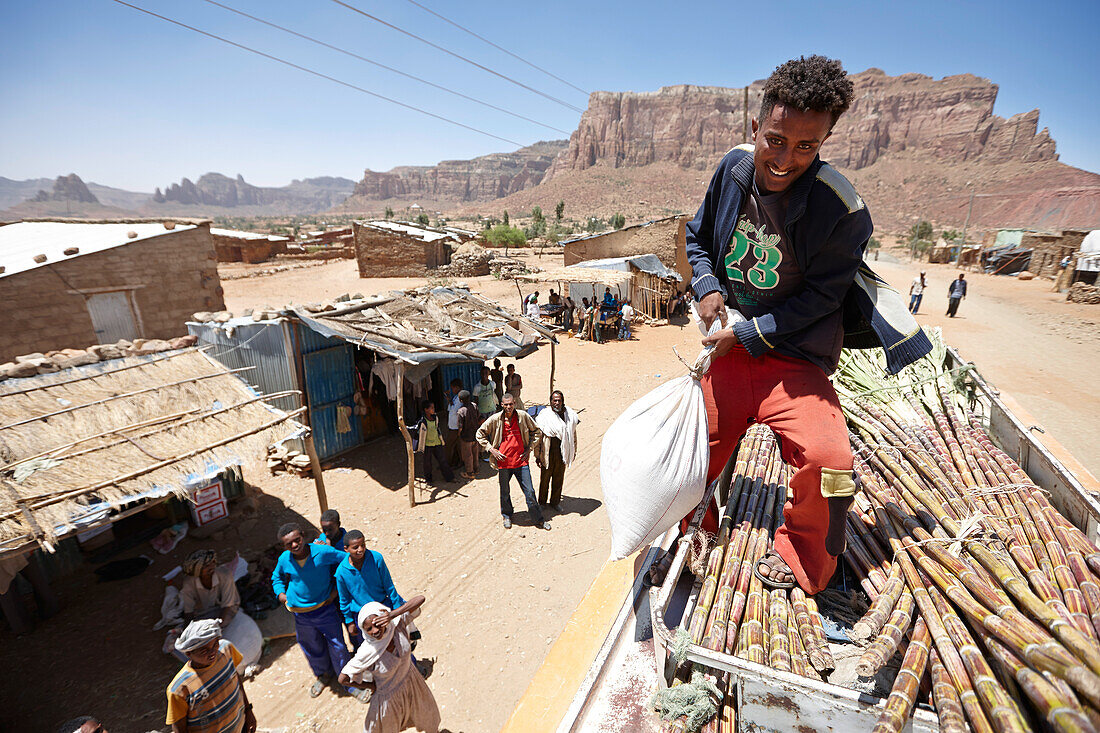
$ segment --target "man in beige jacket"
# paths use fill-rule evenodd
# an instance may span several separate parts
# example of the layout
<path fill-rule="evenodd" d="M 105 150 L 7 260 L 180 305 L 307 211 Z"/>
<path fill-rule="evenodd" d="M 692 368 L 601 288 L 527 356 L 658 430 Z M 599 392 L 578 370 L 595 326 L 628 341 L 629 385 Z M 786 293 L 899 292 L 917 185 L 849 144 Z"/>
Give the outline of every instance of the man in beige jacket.
<path fill-rule="evenodd" d="M 536 526 L 549 531 L 551 525 L 545 520 L 535 495 L 529 465 L 529 454 L 533 448 L 537 455 L 541 447 L 542 433 L 528 413 L 515 410 L 515 397 L 507 392 L 503 398 L 501 412 L 494 413 L 478 429 L 477 442 L 490 453 L 490 465 L 498 471 L 501 513 L 505 529 L 511 529 L 513 508 L 510 496 L 509 480 L 514 476 L 518 480 L 532 518 Z"/>

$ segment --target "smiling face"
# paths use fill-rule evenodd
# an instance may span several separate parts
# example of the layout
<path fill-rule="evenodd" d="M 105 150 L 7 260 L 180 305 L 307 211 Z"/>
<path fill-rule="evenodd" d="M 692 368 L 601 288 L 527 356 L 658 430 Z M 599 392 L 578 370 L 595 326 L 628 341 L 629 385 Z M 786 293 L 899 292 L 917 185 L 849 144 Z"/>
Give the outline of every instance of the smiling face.
<path fill-rule="evenodd" d="M 825 111 L 802 111 L 776 102 L 762 121 L 754 118 L 752 122 L 753 140 L 755 144 L 754 159 L 756 185 L 765 193 L 777 193 L 785 191 L 804 173 L 813 162 L 822 143 L 829 137 L 833 123 L 832 113 Z"/>
<path fill-rule="evenodd" d="M 301 559 L 308 555 L 309 550 L 299 530 L 293 530 L 282 537 L 282 542 L 285 549 L 290 552 L 292 556 Z"/>
<path fill-rule="evenodd" d="M 372 616 L 368 618 L 368 625 L 366 629 L 367 632 L 372 638 L 379 639 L 383 638 L 386 627 L 385 625 L 377 625 L 376 621 L 380 619 L 380 616 Z"/>
<path fill-rule="evenodd" d="M 346 542 L 345 549 L 353 561 L 358 564 L 362 562 L 365 557 L 366 551 L 365 540 L 361 538 L 357 537 Z"/>

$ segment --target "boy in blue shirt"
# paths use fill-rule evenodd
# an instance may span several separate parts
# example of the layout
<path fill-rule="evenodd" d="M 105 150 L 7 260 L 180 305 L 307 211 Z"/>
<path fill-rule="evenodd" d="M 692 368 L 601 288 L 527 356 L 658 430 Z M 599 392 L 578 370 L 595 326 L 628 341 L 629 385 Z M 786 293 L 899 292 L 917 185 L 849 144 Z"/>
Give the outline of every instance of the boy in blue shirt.
<path fill-rule="evenodd" d="M 314 540 L 314 544 L 331 546 L 338 550 L 345 551 L 344 545 L 346 532 L 342 527 L 339 513 L 334 509 L 327 509 L 321 514 L 320 523 L 322 533 Z"/>
<path fill-rule="evenodd" d="M 349 637 L 357 650 L 363 639 L 362 631 L 355 625 L 360 608 L 372 601 L 381 603 L 392 609 L 404 605 L 404 600 L 397 592 L 383 557 L 380 553 L 366 548 L 364 534 L 358 530 L 350 530 L 345 537 L 347 554 L 336 570 L 335 580 L 339 599 L 339 605 Z"/>
<path fill-rule="evenodd" d="M 316 678 L 309 690 L 310 697 L 318 697 L 324 688 L 326 677 L 337 678 L 350 656 L 344 640 L 340 614 L 336 603 L 337 595 L 334 573 L 336 567 L 347 557 L 346 553 L 329 546 L 305 542 L 299 524 L 288 523 L 279 528 L 278 537 L 285 549 L 279 558 L 272 574 L 272 588 L 278 598 L 294 616 L 296 638 Z M 369 702 L 370 693 L 349 687 L 348 692 L 363 702 Z"/>

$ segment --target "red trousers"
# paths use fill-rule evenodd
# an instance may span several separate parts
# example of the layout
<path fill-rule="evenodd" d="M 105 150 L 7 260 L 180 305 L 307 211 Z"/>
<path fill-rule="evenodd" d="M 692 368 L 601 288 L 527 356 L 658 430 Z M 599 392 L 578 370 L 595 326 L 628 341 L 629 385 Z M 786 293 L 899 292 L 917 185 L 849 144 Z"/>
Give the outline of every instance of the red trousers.
<path fill-rule="evenodd" d="M 710 451 L 708 483 L 719 475 L 742 436 L 753 423 L 767 424 L 781 439 L 782 458 L 797 471 L 791 476 L 783 523 L 774 536 L 774 548 L 791 569 L 799 585 L 810 594 L 824 590 L 836 569 L 836 557 L 827 553 L 824 545 L 829 523 L 828 502 L 822 492 L 822 468 L 851 472 L 853 463 L 847 428 L 835 390 L 822 370 L 809 362 L 773 353 L 754 359 L 739 345 L 723 357 L 716 358 L 701 382 L 707 407 Z M 714 505 L 710 506 L 703 526 L 712 532 L 717 532 L 717 515 Z"/>

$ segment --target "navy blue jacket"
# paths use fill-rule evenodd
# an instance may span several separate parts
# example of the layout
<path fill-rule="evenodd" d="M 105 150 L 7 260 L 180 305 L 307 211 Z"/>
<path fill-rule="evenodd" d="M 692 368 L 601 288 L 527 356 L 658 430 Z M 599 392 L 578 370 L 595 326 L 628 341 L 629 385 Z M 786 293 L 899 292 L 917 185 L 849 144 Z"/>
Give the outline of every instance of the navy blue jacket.
<path fill-rule="evenodd" d="M 843 308 L 844 347 L 885 349 L 888 372 L 892 374 L 931 351 L 931 343 L 910 314 L 901 296 L 870 270 L 863 261 L 863 252 L 874 228 L 865 204 L 850 183 L 836 170 L 816 157 L 809 169 L 792 184 L 784 229 L 805 282 L 800 291 L 767 313 L 732 327 L 749 354 L 757 357 L 771 350 L 807 359 L 800 346 L 813 340 L 813 330 L 823 317 Z M 700 210 L 686 228 L 686 253 L 693 269 L 692 288 L 697 300 L 716 290 L 728 299 L 728 280 L 723 262 L 745 200 L 751 190 L 754 173 L 752 146 L 741 145 L 726 154 L 715 172 Z M 835 354 L 826 364 L 810 358 L 829 372 L 835 365 Z"/>

